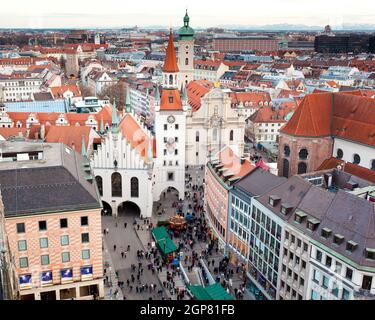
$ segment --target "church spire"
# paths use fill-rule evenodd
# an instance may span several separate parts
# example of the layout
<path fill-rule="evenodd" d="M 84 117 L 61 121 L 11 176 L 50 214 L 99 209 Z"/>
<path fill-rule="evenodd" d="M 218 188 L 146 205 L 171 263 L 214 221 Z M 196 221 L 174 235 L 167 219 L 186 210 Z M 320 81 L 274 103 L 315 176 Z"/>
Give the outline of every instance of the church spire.
<path fill-rule="evenodd" d="M 152 140 L 153 139 L 149 138 L 148 149 L 148 155 L 147 153 L 148 160 L 150 163 L 153 159 L 153 153 L 152 144 Z"/>
<path fill-rule="evenodd" d="M 104 123 L 103 116 L 101 116 L 100 129 L 100 133 L 102 136 L 105 132 Z"/>
<path fill-rule="evenodd" d="M 118 133 L 118 118 L 117 113 L 116 100 L 115 98 L 113 103 L 112 110 L 112 133 Z"/>
<path fill-rule="evenodd" d="M 82 143 L 81 150 L 81 154 L 83 157 L 87 156 L 86 152 L 85 139 L 83 135 L 82 136 Z"/>
<path fill-rule="evenodd" d="M 178 73 L 179 69 L 177 63 L 176 55 L 174 45 L 174 41 L 172 29 L 170 29 L 170 33 L 169 38 L 164 65 L 163 72 L 168 73 Z"/>
<path fill-rule="evenodd" d="M 156 104 L 159 104 L 160 102 L 160 98 L 159 85 L 156 85 L 156 88 L 154 92 L 154 99 Z"/>
<path fill-rule="evenodd" d="M 130 97 L 129 88 L 128 86 L 126 93 L 125 109 L 126 113 L 130 113 L 131 111 L 131 102 Z"/>

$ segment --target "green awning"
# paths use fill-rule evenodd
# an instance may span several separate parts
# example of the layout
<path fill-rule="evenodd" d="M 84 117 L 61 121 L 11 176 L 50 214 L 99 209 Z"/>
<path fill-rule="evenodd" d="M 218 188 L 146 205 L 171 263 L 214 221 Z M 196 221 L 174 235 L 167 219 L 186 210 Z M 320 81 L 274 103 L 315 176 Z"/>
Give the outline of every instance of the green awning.
<path fill-rule="evenodd" d="M 203 286 L 195 285 L 189 285 L 188 288 L 196 299 L 199 300 L 234 300 L 234 298 L 229 294 L 227 292 L 222 286 L 221 284 L 217 283 L 204 288 Z"/>
<path fill-rule="evenodd" d="M 166 255 L 172 253 L 177 250 L 177 247 L 171 239 L 168 234 L 167 229 L 163 226 L 162 226 L 152 230 L 152 234 L 158 247 L 164 255 Z"/>
<path fill-rule="evenodd" d="M 162 239 L 165 238 L 169 237 L 167 230 L 164 226 L 162 226 L 160 227 L 154 228 L 152 231 L 153 236 L 156 242 L 157 242 Z"/>
<path fill-rule="evenodd" d="M 161 240 L 157 242 L 157 245 L 164 255 L 166 255 L 172 253 L 177 250 L 177 247 L 172 240 L 168 237 L 168 238 L 161 239 Z"/>

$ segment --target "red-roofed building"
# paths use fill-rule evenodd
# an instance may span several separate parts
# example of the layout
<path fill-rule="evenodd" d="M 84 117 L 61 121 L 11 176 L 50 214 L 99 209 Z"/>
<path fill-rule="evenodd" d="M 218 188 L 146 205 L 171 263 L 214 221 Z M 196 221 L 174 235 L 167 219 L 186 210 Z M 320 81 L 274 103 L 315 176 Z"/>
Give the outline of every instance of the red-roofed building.
<path fill-rule="evenodd" d="M 70 99 L 72 104 L 74 104 L 79 101 L 82 101 L 82 96 L 79 87 L 75 84 L 70 84 L 72 85 L 67 85 L 56 87 L 54 87 L 50 88 L 50 92 L 51 92 L 55 100 L 62 99 Z"/>
<path fill-rule="evenodd" d="M 260 108 L 265 107 L 272 106 L 272 101 L 269 92 L 232 92 L 228 94 L 232 100 L 232 108 L 237 108 L 240 104 L 243 108 L 246 118 L 250 117 L 252 115 Z"/>
<path fill-rule="evenodd" d="M 246 133 L 249 139 L 256 145 L 259 143 L 266 142 L 277 143 L 279 136 L 280 130 L 288 120 L 288 119 L 295 110 L 297 106 L 296 104 L 290 106 L 288 105 L 279 105 L 276 107 L 271 106 L 261 107 L 252 115 L 248 118 L 247 122 L 248 124 L 247 128 Z"/>
<path fill-rule="evenodd" d="M 358 92 L 347 92 L 343 93 L 317 93 L 306 95 L 290 120 L 281 130 L 279 144 L 279 156 L 278 163 L 280 175 L 287 177 L 292 175 L 315 171 L 325 159 L 333 157 L 362 166 L 366 168 L 375 170 L 375 100 L 358 94 Z"/>
<path fill-rule="evenodd" d="M 56 142 L 63 143 L 76 151 L 81 154 L 83 150 L 86 155 L 90 155 L 94 148 L 94 140 L 100 138 L 100 137 L 92 128 L 84 126 L 50 126 L 46 134 L 45 139 L 46 142 Z M 83 147 L 83 143 L 85 144 Z"/>
<path fill-rule="evenodd" d="M 217 82 L 223 76 L 226 71 L 229 71 L 229 66 L 225 64 L 221 61 L 215 60 L 195 60 L 194 63 L 194 80 L 206 80 L 214 82 Z"/>
<path fill-rule="evenodd" d="M 159 92 L 157 91 L 155 95 L 155 129 L 156 145 L 155 178 L 158 183 L 154 187 L 154 201 L 158 201 L 161 194 L 169 188 L 173 188 L 177 190 L 179 199 L 184 199 L 185 195 L 185 149 L 187 98 L 184 92 L 182 98 L 178 87 L 180 83 L 179 78 L 179 73 L 173 39 L 173 34 L 171 29 L 170 33 L 163 71 L 163 80 L 161 97 L 159 101 Z"/>
<path fill-rule="evenodd" d="M 228 217 L 228 211 L 229 191 L 234 183 L 252 171 L 257 167 L 248 161 L 236 155 L 230 147 L 226 147 L 218 153 L 214 160 L 208 162 L 205 172 L 205 179 L 206 183 L 205 194 L 205 208 L 210 227 L 211 227 L 211 235 L 219 241 L 219 248 L 225 251 L 225 246 L 229 238 L 229 232 L 227 231 Z"/>

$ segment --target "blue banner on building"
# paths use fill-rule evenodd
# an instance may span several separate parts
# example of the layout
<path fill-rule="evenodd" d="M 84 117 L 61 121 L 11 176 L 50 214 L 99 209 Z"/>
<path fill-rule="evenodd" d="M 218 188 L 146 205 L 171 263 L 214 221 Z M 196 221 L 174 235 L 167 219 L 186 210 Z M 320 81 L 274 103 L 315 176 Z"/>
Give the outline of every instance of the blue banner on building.
<path fill-rule="evenodd" d="M 92 279 L 93 271 L 93 267 L 91 266 L 86 266 L 81 268 L 81 279 L 83 280 L 88 279 Z"/>
<path fill-rule="evenodd" d="M 53 273 L 50 271 L 46 271 L 41 273 L 41 281 L 43 284 L 52 283 L 53 277 Z"/>
<path fill-rule="evenodd" d="M 62 269 L 61 272 L 61 281 L 64 282 L 72 281 L 73 275 L 73 271 L 70 267 L 69 269 Z"/>
<path fill-rule="evenodd" d="M 20 289 L 27 289 L 31 288 L 32 284 L 32 275 L 30 274 L 27 274 L 19 276 L 19 285 Z"/>

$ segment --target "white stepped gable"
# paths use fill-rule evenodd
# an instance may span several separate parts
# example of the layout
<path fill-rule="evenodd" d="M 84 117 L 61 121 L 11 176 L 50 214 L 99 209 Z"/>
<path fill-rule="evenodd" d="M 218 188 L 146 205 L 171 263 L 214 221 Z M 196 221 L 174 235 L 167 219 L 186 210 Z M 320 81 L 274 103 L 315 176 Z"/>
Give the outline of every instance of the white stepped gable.
<path fill-rule="evenodd" d="M 98 146 L 98 150 L 94 152 L 94 167 L 99 168 L 113 168 L 115 159 L 117 162 L 117 168 L 122 169 L 147 169 L 148 167 L 143 158 L 136 149 L 132 147 L 130 143 L 122 136 L 121 131 L 118 135 L 118 141 L 115 140 L 112 133 L 110 132 L 105 136 L 104 140 L 100 146 Z"/>

